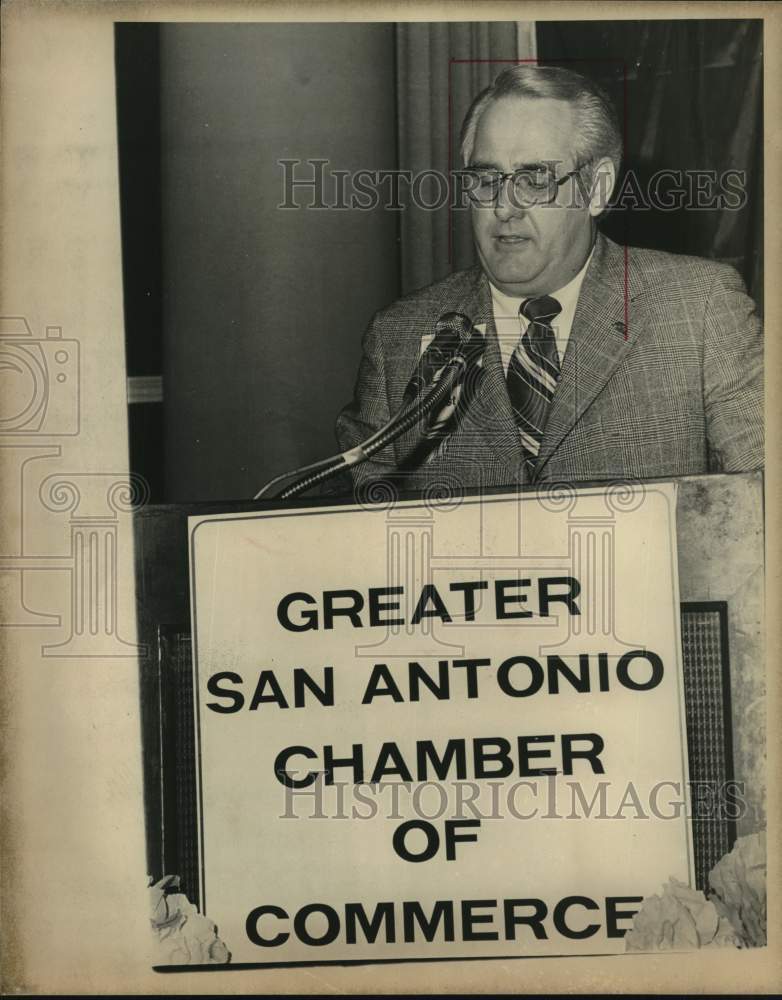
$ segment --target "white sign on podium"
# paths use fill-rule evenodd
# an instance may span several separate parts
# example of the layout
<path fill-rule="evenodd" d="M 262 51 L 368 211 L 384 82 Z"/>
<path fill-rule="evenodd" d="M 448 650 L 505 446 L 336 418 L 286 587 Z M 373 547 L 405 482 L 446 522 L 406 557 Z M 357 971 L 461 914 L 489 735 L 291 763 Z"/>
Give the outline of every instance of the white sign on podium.
<path fill-rule="evenodd" d="M 617 953 L 643 897 L 656 893 L 670 877 L 692 883 L 692 849 L 687 807 L 687 757 L 681 673 L 674 485 L 655 485 L 474 498 L 431 503 L 404 500 L 388 506 L 308 508 L 190 518 L 190 539 L 202 908 L 217 924 L 235 963 L 263 963 Z"/>

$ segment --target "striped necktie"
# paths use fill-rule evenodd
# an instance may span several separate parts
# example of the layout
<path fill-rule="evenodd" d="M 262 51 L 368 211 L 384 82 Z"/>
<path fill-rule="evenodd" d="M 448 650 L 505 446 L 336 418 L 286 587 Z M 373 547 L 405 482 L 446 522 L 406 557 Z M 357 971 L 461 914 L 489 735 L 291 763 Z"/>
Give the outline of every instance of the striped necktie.
<path fill-rule="evenodd" d="M 507 379 L 508 392 L 521 439 L 525 457 L 533 469 L 539 453 L 549 408 L 560 376 L 560 363 L 551 322 L 561 311 L 561 304 L 549 295 L 525 300 L 521 305 L 520 314 L 528 320 L 528 326 L 518 342 L 508 366 Z"/>

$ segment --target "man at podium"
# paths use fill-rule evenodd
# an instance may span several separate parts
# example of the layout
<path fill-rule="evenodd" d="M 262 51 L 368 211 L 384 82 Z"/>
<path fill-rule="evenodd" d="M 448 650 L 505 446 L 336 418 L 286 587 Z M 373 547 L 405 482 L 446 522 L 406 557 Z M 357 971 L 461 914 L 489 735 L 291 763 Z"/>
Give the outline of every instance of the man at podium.
<path fill-rule="evenodd" d="M 714 261 L 615 244 L 599 231 L 597 221 L 607 207 L 620 167 L 622 145 L 614 108 L 599 86 L 567 69 L 521 65 L 503 71 L 474 101 L 462 125 L 460 180 L 468 197 L 479 264 L 405 297 L 377 313 L 366 332 L 353 401 L 339 414 L 336 430 L 341 449 L 354 448 L 388 421 L 409 398 L 411 375 L 437 381 L 438 321 L 449 312 L 465 315 L 485 342 L 481 357 L 470 365 L 447 405 L 353 471 L 356 486 L 381 478 L 416 489 L 444 481 L 476 488 L 541 482 L 652 478 L 756 469 L 763 465 L 762 332 L 755 308 L 734 268 Z"/>

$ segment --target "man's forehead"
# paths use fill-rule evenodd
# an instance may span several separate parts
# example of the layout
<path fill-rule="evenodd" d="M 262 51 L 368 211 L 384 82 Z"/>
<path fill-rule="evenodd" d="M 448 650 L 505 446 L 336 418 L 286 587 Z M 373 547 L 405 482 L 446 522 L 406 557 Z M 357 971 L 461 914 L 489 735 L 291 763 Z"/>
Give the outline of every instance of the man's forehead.
<path fill-rule="evenodd" d="M 504 96 L 489 105 L 479 119 L 471 159 L 471 163 L 492 164 L 514 168 L 548 160 L 564 161 L 571 157 L 575 144 L 575 110 L 568 102 L 547 98 Z"/>

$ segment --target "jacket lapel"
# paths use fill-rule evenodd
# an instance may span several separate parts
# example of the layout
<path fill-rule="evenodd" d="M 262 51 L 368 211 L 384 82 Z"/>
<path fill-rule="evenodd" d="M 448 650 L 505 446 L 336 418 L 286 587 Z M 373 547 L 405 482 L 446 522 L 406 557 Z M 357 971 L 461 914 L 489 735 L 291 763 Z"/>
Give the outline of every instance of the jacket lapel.
<path fill-rule="evenodd" d="M 536 478 L 566 436 L 599 394 L 634 344 L 632 325 L 625 326 L 626 305 L 640 290 L 629 259 L 625 268 L 625 249 L 599 234 L 593 257 L 582 285 L 559 381 L 548 416 L 536 470 Z"/>
<path fill-rule="evenodd" d="M 490 451 L 500 463 L 509 467 L 517 478 L 519 468 L 522 464 L 522 452 L 520 439 L 510 403 L 493 312 L 492 300 L 488 280 L 480 270 L 476 268 L 473 286 L 459 309 L 483 330 L 486 344 L 482 362 L 482 373 L 480 385 L 463 419 L 462 427 L 472 455 L 477 459 L 486 450 Z"/>
<path fill-rule="evenodd" d="M 522 458 L 520 440 L 509 401 L 494 318 L 489 283 L 479 266 L 466 272 L 462 295 L 444 304 L 443 312 L 456 311 L 468 317 L 483 333 L 486 345 L 482 359 L 478 385 L 468 407 L 460 419 L 459 427 L 450 434 L 430 458 L 433 463 L 442 461 L 449 465 L 461 458 L 469 465 L 481 465 L 489 452 L 504 466 L 513 471 L 513 481 L 517 480 Z M 417 449 L 421 439 L 421 427 L 417 425 L 397 442 L 398 456 L 408 456 L 401 460 L 401 468 L 408 470 L 418 464 Z M 402 348 L 399 368 L 405 374 L 398 392 L 401 403 L 401 393 L 421 354 L 421 339 L 407 338 Z"/>

